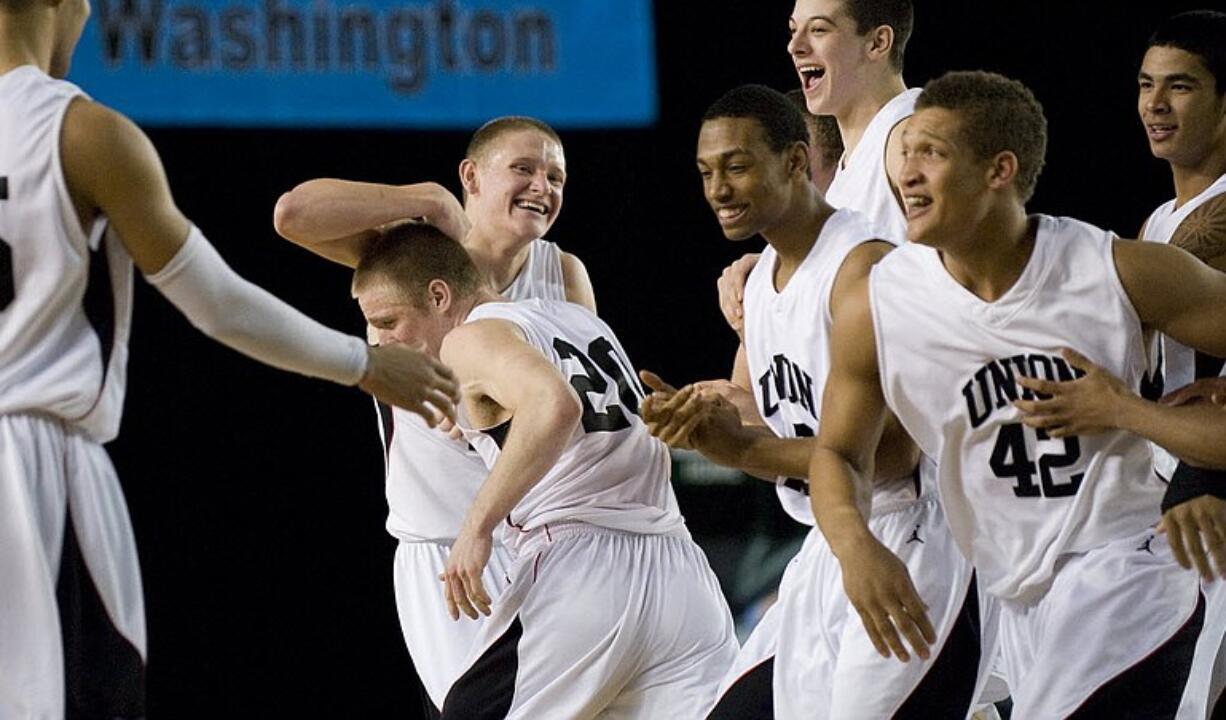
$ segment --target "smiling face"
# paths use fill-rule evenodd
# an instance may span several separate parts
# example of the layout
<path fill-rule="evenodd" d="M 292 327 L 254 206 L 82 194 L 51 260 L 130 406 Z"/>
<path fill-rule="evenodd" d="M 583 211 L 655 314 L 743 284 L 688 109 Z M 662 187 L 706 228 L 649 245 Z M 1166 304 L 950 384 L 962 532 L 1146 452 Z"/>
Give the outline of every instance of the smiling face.
<path fill-rule="evenodd" d="M 461 167 L 461 175 L 468 198 L 467 207 L 474 224 L 525 243 L 545 235 L 560 212 L 566 175 L 565 159 L 560 144 L 544 133 L 533 129 L 517 129 L 505 132 L 491 143 L 477 158 L 465 160 Z"/>
<path fill-rule="evenodd" d="M 989 182 L 992 162 L 979 157 L 962 137 L 962 125 L 956 112 L 945 108 L 933 107 L 917 111 L 905 127 L 902 140 L 904 163 L 900 177 L 900 188 L 906 208 L 908 240 L 943 249 L 973 234 L 988 212 L 990 203 Z"/>
<path fill-rule="evenodd" d="M 757 120 L 750 118 L 718 117 L 703 122 L 700 132 L 697 151 L 697 167 L 702 178 L 705 197 L 713 210 L 724 234 L 729 240 L 743 240 L 761 233 L 768 233 L 784 214 L 791 196 L 791 188 L 797 177 L 806 182 L 804 163 L 789 162 L 792 151 L 775 152 L 771 149 L 764 130 Z M 795 148 L 804 148 L 798 142 Z"/>
<path fill-rule="evenodd" d="M 797 0 L 788 23 L 789 33 L 788 52 L 798 73 L 809 111 L 814 114 L 839 115 L 856 93 L 863 82 L 863 71 L 868 61 L 866 52 L 872 43 L 869 35 L 858 35 L 856 21 L 846 10 L 842 0 Z"/>
<path fill-rule="evenodd" d="M 1195 167 L 1212 151 L 1226 143 L 1226 93 L 1218 94 L 1213 77 L 1197 55 L 1175 47 L 1155 46 L 1146 51 L 1138 77 L 1138 112 L 1154 156 L 1180 166 Z"/>

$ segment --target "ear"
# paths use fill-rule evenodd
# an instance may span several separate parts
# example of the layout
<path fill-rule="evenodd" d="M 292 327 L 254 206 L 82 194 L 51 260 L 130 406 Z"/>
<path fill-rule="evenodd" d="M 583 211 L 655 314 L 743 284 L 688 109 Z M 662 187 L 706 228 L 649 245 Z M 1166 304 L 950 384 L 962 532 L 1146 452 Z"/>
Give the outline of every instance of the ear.
<path fill-rule="evenodd" d="M 476 194 L 478 190 L 477 167 L 475 162 L 472 159 L 466 158 L 459 164 L 459 177 L 465 196 Z"/>
<path fill-rule="evenodd" d="M 1019 168 L 1019 162 L 1017 156 L 1011 151 L 1001 151 L 990 160 L 987 171 L 987 184 L 990 189 L 997 190 L 1005 188 L 1016 180 Z"/>
<path fill-rule="evenodd" d="M 434 279 L 429 282 L 426 289 L 429 306 L 441 314 L 445 314 L 451 307 L 454 299 L 451 289 L 447 283 L 441 279 Z"/>
<path fill-rule="evenodd" d="M 808 181 L 810 172 L 809 149 L 807 144 L 800 142 L 794 142 L 787 151 L 787 168 L 789 175 L 798 175 Z"/>
<path fill-rule="evenodd" d="M 881 25 L 870 31 L 867 36 L 868 41 L 867 52 L 870 59 L 876 60 L 881 59 L 888 60 L 889 56 L 894 44 L 895 36 L 895 31 L 890 25 Z"/>

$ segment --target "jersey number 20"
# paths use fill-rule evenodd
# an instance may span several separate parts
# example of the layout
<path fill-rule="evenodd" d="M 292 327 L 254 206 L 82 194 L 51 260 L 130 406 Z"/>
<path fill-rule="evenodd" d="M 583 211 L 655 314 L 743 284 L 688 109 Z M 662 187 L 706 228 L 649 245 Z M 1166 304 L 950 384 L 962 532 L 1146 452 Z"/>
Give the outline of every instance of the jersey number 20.
<path fill-rule="evenodd" d="M 569 381 L 581 400 L 583 408 L 582 423 L 585 432 L 612 432 L 627 428 L 631 425 L 625 411 L 638 415 L 641 391 L 633 377 L 628 377 L 629 364 L 617 354 L 612 344 L 605 337 L 599 337 L 590 343 L 586 354 L 560 337 L 553 340 L 554 349 L 562 359 L 572 358 L 578 361 L 584 372 L 572 376 Z M 621 405 L 608 403 L 604 412 L 596 412 L 589 394 L 604 395 L 608 389 L 606 375 L 616 383 Z"/>

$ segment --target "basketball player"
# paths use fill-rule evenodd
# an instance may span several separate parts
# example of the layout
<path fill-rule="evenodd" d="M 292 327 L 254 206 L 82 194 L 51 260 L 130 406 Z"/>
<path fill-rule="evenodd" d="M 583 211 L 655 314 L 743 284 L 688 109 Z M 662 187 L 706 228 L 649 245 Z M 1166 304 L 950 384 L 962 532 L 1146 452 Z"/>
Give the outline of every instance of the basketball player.
<path fill-rule="evenodd" d="M 1076 371 L 1059 353 L 1069 347 L 1135 387 L 1146 370 L 1145 332 L 1162 331 L 1200 350 L 1226 351 L 1226 278 L 1175 247 L 1127 241 L 1075 220 L 1025 214 L 1043 162 L 1047 128 L 1040 105 L 1022 84 L 989 73 L 950 73 L 926 85 L 904 134 L 901 189 L 908 208 L 908 243 L 886 257 L 834 316 L 832 364 L 811 471 L 814 514 L 842 567 L 845 588 L 882 653 L 905 654 L 902 638 L 922 647 L 925 609 L 893 557 L 873 538 L 861 514 L 876 439 L 889 408 L 938 467 L 941 500 L 955 538 L 976 568 L 977 577 L 1000 602 L 1000 645 L 1017 717 L 1171 718 L 1180 707 L 1204 613 L 1197 576 L 1178 567 L 1165 537 L 1154 533 L 1163 486 L 1153 475 L 1147 442 L 1124 431 L 1056 438 L 1024 427 L 1013 401 L 1035 398 L 1016 378 L 1072 379 Z"/>
<path fill-rule="evenodd" d="M 352 385 L 434 419 L 436 412 L 449 413 L 456 386 L 449 371 L 423 354 L 404 348 L 367 348 L 363 340 L 326 329 L 239 277 L 174 205 L 156 150 L 137 126 L 62 80 L 90 9 L 86 0 L 0 0 L 0 578 L 0 718 L 143 717 L 146 638 L 142 592 L 132 530 L 114 469 L 101 445 L 117 434 L 124 391 L 133 263 L 190 321 L 208 335 L 256 359 L 281 368 Z"/>
<path fill-rule="evenodd" d="M 429 226 L 403 224 L 366 248 L 354 276 L 354 291 L 361 305 L 401 298 L 399 317 L 407 335 L 455 369 L 464 393 L 460 427 L 491 469 L 467 514 L 441 577 L 452 617 L 488 615 L 466 671 L 447 694 L 443 718 L 642 717 L 691 717 L 713 702 L 718 683 L 736 653 L 730 614 L 703 554 L 690 539 L 669 484 L 669 459 L 666 448 L 651 437 L 636 413 L 642 394 L 624 352 L 610 329 L 585 307 L 552 299 L 507 303 L 492 291 L 459 245 Z M 482 576 L 497 532 L 516 552 L 508 588 L 494 601 Z"/>
<path fill-rule="evenodd" d="M 698 424 L 690 438 L 695 448 L 714 461 L 775 481 L 782 505 L 795 520 L 814 525 L 805 478 L 829 363 L 829 318 L 843 300 L 843 292 L 866 278 L 869 268 L 892 248 L 858 212 L 830 208 L 807 177 L 803 119 L 772 89 L 751 85 L 734 89 L 713 104 L 704 117 L 698 144 L 698 165 L 707 198 L 727 238 L 738 241 L 761 234 L 769 245 L 747 283 L 745 341 L 749 374 L 734 379 L 747 393 L 752 389 L 762 427 L 743 425 L 734 413 Z M 877 451 L 873 534 L 907 561 L 937 622 L 927 633 L 938 649 L 904 665 L 878 655 L 843 594 L 836 560 L 815 528 L 785 572 L 777 601 L 755 628 L 726 679 L 712 718 L 797 718 L 966 717 L 971 711 L 980 665 L 976 596 L 971 591 L 971 568 L 952 541 L 932 492 L 917 500 L 917 451 L 896 422 L 884 434 Z M 663 437 L 669 433 L 668 409 L 659 407 L 661 394 L 644 403 L 644 417 Z"/>
<path fill-rule="evenodd" d="M 408 218 L 424 218 L 464 245 L 486 278 L 509 299 L 571 300 L 596 311 L 591 285 L 581 261 L 543 238 L 562 208 L 566 169 L 561 141 L 550 126 L 530 117 L 502 117 L 489 122 L 474 134 L 458 170 L 466 199 L 463 208 L 451 193 L 435 182 L 396 186 L 323 179 L 304 182 L 278 200 L 273 223 L 282 236 L 328 259 L 353 268 L 381 227 Z M 436 579 L 444 569 L 450 547 L 460 532 L 463 520 L 489 470 L 463 439 L 447 437 L 402 411 L 380 411 L 380 427 L 387 455 L 388 532 L 399 540 L 393 571 L 398 611 L 405 641 L 427 696 L 427 715 L 436 716 L 452 683 L 460 676 L 484 618 L 451 623 Z M 398 317 L 403 303 L 394 295 L 388 303 L 370 299 L 361 306 L 379 345 L 410 342 Z M 511 565 L 510 551 L 496 542 L 485 575 L 485 584 L 495 596 L 505 584 Z"/>
<path fill-rule="evenodd" d="M 912 112 L 919 89 L 907 89 L 902 76 L 904 54 L 914 20 L 911 0 L 797 0 L 788 23 L 790 37 L 787 49 L 797 71 L 810 113 L 835 116 L 845 148 L 832 182 L 825 194 L 826 202 L 837 208 L 847 207 L 859 211 L 880 227 L 883 238 L 896 243 L 905 241 L 905 215 L 894 183 L 901 160 L 899 152 L 900 132 Z M 742 301 L 746 277 L 758 257 L 751 255 L 734 262 L 721 276 L 718 284 L 721 308 L 734 329 L 743 317 Z"/>

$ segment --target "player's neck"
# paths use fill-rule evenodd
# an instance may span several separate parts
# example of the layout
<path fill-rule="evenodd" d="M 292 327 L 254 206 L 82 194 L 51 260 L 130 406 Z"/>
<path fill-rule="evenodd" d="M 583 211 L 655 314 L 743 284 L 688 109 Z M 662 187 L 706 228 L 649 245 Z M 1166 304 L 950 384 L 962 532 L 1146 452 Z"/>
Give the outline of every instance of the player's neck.
<path fill-rule="evenodd" d="M 475 224 L 465 240 L 465 246 L 477 267 L 490 279 L 493 287 L 500 291 L 505 290 L 515 279 L 521 271 L 529 256 L 532 239 L 514 239 L 485 232 Z"/>
<path fill-rule="evenodd" d="M 0 14 L 0 75 L 23 65 L 32 65 L 47 73 L 50 69 L 53 43 L 50 29 L 39 24 L 35 10 L 19 14 L 7 13 Z"/>
<path fill-rule="evenodd" d="M 505 299 L 491 291 L 485 289 L 481 289 L 470 296 L 458 300 L 455 309 L 453 317 L 454 321 L 452 328 L 457 327 L 467 321 L 468 317 L 475 308 L 481 305 L 491 302 L 504 302 Z"/>
<path fill-rule="evenodd" d="M 957 282 L 985 302 L 994 302 L 1008 292 L 1021 276 L 1033 251 L 1038 218 L 1028 217 L 1023 206 L 1017 203 L 989 211 L 969 237 L 963 239 L 955 246 L 941 249 L 941 257 L 946 268 Z"/>
<path fill-rule="evenodd" d="M 901 75 L 889 74 L 870 84 L 845 108 L 835 115 L 844 143 L 844 159 L 851 156 L 875 116 L 888 102 L 907 89 Z"/>
<path fill-rule="evenodd" d="M 1181 207 L 1201 193 L 1226 173 L 1226 142 L 1221 142 L 1195 165 L 1170 164 L 1176 192 L 1176 208 Z"/>
<path fill-rule="evenodd" d="M 779 259 L 774 272 L 775 289 L 782 291 L 796 270 L 809 255 L 823 226 L 834 211 L 824 200 L 811 183 L 806 182 L 804 188 L 798 188 L 796 196 L 788 209 L 773 228 L 763 232 L 763 236 L 774 250 Z"/>

